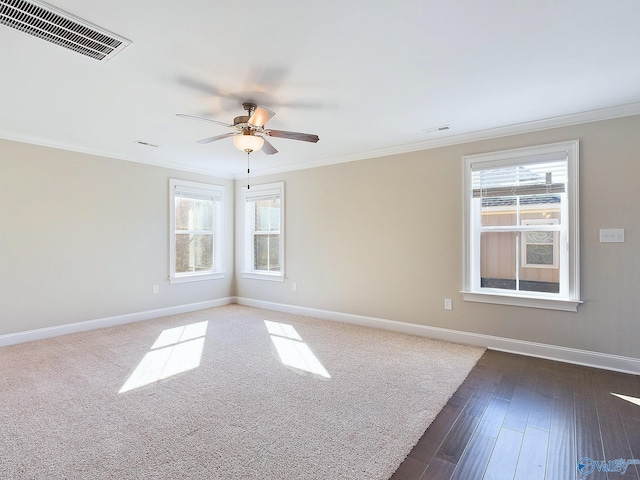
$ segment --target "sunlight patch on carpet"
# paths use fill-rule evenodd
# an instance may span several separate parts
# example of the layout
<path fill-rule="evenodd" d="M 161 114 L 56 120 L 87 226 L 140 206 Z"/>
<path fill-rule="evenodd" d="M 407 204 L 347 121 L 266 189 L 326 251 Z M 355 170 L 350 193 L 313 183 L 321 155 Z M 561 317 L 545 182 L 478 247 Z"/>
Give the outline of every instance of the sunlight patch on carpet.
<path fill-rule="evenodd" d="M 206 321 L 168 329 L 163 331 L 131 375 L 122 387 L 118 393 L 123 393 L 199 367 L 202 354 L 208 321 Z"/>
<path fill-rule="evenodd" d="M 332 378 L 319 360 L 314 354 L 306 342 L 305 343 L 292 325 L 269 321 L 264 321 L 282 364 L 327 378 Z"/>

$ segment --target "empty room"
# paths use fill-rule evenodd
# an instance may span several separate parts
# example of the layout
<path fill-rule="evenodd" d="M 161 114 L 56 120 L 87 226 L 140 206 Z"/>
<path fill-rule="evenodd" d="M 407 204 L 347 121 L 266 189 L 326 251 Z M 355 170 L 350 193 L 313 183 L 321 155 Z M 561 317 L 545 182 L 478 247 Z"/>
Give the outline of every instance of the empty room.
<path fill-rule="evenodd" d="M 640 3 L 633 1 L 403 2 L 127 2 L 0 0 L 0 479 L 353 479 L 357 480 L 524 479 L 640 479 L 640 316 L 633 300 L 640 291 L 640 28 Z"/>

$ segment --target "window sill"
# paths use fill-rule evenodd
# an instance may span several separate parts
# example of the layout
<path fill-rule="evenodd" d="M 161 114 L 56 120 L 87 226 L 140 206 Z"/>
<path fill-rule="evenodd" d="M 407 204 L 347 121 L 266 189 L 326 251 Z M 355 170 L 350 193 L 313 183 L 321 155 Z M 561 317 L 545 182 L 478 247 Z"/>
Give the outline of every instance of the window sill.
<path fill-rule="evenodd" d="M 204 281 L 208 280 L 221 279 L 225 277 L 225 275 L 222 271 L 217 273 L 210 273 L 196 274 L 184 275 L 169 277 L 169 281 L 171 284 L 192 282 L 199 281 Z"/>
<path fill-rule="evenodd" d="M 484 292 L 474 292 L 462 291 L 463 296 L 463 300 L 467 301 L 505 305 L 565 311 L 577 312 L 578 305 L 584 302 L 578 300 L 560 299 L 545 297 L 507 295 L 502 293 Z"/>
<path fill-rule="evenodd" d="M 252 272 L 242 272 L 241 274 L 242 278 L 262 280 L 283 282 L 285 280 L 285 276 L 280 273 L 274 273 L 260 272 L 254 271 Z"/>

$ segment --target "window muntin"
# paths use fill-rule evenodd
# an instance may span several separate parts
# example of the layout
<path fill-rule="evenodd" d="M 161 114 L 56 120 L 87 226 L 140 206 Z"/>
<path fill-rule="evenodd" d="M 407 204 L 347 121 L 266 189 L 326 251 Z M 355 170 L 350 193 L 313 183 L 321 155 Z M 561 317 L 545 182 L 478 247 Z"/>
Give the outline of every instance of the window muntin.
<path fill-rule="evenodd" d="M 179 282 L 210 279 L 222 277 L 224 272 L 223 263 L 223 215 L 224 187 L 194 182 L 170 179 L 170 282 Z"/>
<path fill-rule="evenodd" d="M 244 219 L 243 242 L 243 278 L 259 278 L 273 280 L 284 280 L 284 238 L 283 234 L 284 218 L 284 183 L 280 182 L 275 184 L 254 185 L 249 189 L 243 190 L 242 198 Z"/>
<path fill-rule="evenodd" d="M 579 302 L 579 280 L 577 210 L 577 141 L 464 157 L 465 219 L 463 295 L 466 300 L 575 310 Z M 537 298 L 545 301 L 536 303 Z"/>

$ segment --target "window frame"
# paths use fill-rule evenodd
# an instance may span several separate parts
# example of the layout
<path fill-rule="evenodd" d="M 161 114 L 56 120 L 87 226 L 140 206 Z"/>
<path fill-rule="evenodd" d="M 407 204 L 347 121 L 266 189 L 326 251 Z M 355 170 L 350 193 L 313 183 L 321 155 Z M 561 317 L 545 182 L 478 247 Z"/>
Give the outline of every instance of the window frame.
<path fill-rule="evenodd" d="M 169 280 L 171 284 L 218 279 L 224 278 L 226 273 L 225 262 L 225 224 L 224 220 L 226 199 L 226 187 L 219 185 L 176 179 L 171 178 L 169 182 L 169 209 L 170 213 L 169 224 Z M 175 199 L 178 191 L 182 191 L 198 195 L 218 197 L 220 199 L 214 203 L 215 213 L 215 221 L 213 225 L 213 240 L 212 244 L 213 252 L 212 256 L 213 266 L 211 270 L 199 272 L 176 272 L 176 234 Z"/>
<path fill-rule="evenodd" d="M 579 144 L 578 139 L 564 142 L 463 156 L 463 251 L 462 294 L 465 301 L 569 311 L 577 311 L 578 305 L 582 303 L 580 298 L 579 197 Z M 474 166 L 494 167 L 496 168 L 536 163 L 552 158 L 556 160 L 566 157 L 567 167 L 566 201 L 564 205 L 562 226 L 567 235 L 560 234 L 560 242 L 566 242 L 566 260 L 561 257 L 560 284 L 560 293 L 512 291 L 480 286 L 480 269 L 479 212 L 474 216 L 472 176 Z"/>
<path fill-rule="evenodd" d="M 285 182 L 276 182 L 267 184 L 253 185 L 249 188 L 243 187 L 240 195 L 241 228 L 241 278 L 275 281 L 284 281 L 285 276 Z M 267 195 L 271 193 L 276 194 L 280 197 L 280 204 L 279 255 L 280 271 L 255 270 L 254 266 L 255 262 L 254 245 L 254 238 L 256 234 L 261 235 L 265 233 L 255 231 L 255 213 L 253 208 L 249 211 L 247 199 L 254 196 Z"/>

